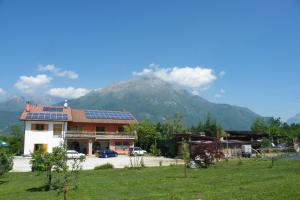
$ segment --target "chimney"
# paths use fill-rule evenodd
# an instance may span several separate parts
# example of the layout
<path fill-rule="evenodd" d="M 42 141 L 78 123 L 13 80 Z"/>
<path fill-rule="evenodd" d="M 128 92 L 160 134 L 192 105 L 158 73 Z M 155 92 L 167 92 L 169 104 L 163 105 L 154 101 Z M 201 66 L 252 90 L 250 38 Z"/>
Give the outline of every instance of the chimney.
<path fill-rule="evenodd" d="M 32 106 L 30 102 L 28 100 L 25 105 L 25 110 L 26 112 L 30 112 L 31 106 Z"/>
<path fill-rule="evenodd" d="M 67 108 L 68 106 L 68 100 L 66 100 L 65 99 L 64 108 Z"/>

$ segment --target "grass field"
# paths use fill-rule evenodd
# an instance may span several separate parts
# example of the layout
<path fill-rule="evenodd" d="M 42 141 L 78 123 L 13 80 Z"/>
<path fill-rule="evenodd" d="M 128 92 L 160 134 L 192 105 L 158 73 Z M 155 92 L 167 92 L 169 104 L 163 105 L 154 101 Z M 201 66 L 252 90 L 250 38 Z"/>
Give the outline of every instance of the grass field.
<path fill-rule="evenodd" d="M 204 200 L 211 199 L 215 200 L 220 199 L 251 199 L 256 200 L 260 199 L 267 200 L 300 199 L 300 161 L 276 161 L 273 168 L 269 168 L 271 161 L 244 161 L 240 166 L 236 160 L 227 162 L 221 162 L 208 169 L 198 169 L 188 170 L 189 178 L 183 178 L 183 167 L 179 166 L 148 168 L 139 170 L 119 169 L 114 169 L 91 171 L 82 171 L 79 181 L 79 190 L 69 192 L 69 199 L 76 200 L 108 199 L 112 200 L 123 199 L 145 199 L 149 200 L 158 199 L 169 199 Z M 30 200 L 34 199 L 38 200 L 63 199 L 55 191 L 43 192 L 34 190 L 43 185 L 44 181 L 43 176 L 38 176 L 33 173 L 10 173 L 8 177 L 2 180 L 0 187 L 0 200 Z"/>

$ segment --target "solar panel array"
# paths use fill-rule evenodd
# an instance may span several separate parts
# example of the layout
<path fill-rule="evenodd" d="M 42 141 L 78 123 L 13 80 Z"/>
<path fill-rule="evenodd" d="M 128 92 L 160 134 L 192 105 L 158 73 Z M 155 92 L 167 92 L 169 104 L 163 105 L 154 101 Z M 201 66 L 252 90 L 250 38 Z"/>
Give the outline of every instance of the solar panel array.
<path fill-rule="evenodd" d="M 31 120 L 55 120 L 64 121 L 68 120 L 68 116 L 67 114 L 53 113 L 28 113 L 26 117 L 26 119 Z"/>
<path fill-rule="evenodd" d="M 44 106 L 43 111 L 48 112 L 63 112 L 63 108 L 48 107 L 47 107 L 45 107 Z"/>
<path fill-rule="evenodd" d="M 91 119 L 109 119 L 126 120 L 133 120 L 135 119 L 132 114 L 128 112 L 112 111 L 105 111 L 89 110 L 85 110 L 85 114 L 86 118 Z"/>

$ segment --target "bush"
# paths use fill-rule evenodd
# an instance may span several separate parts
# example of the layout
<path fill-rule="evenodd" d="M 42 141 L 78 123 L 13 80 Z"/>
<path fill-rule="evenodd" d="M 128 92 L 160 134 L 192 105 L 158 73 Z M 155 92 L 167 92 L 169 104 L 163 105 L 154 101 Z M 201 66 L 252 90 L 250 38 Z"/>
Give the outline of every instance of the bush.
<path fill-rule="evenodd" d="M 154 156 L 160 156 L 161 152 L 160 151 L 156 146 L 157 145 L 152 144 L 150 147 L 150 153 Z"/>
<path fill-rule="evenodd" d="M 0 177 L 3 176 L 3 175 L 11 170 L 12 170 L 13 164 L 13 160 L 12 156 L 4 151 L 3 152 L 0 148 Z"/>
<path fill-rule="evenodd" d="M 113 169 L 114 167 L 112 164 L 108 163 L 106 164 L 100 165 L 95 167 L 94 170 L 110 169 Z"/>
<path fill-rule="evenodd" d="M 272 147 L 272 141 L 271 140 L 267 138 L 263 138 L 261 144 L 262 147 L 264 148 L 268 148 Z"/>

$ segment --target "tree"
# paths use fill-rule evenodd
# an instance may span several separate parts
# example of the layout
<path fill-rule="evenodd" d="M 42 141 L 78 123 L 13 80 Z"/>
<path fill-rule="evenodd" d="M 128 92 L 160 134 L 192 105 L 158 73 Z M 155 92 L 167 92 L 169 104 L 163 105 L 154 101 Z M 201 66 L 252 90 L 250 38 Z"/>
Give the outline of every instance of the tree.
<path fill-rule="evenodd" d="M 77 183 L 78 183 L 79 174 L 82 169 L 82 165 L 80 164 L 85 161 L 85 157 L 76 158 L 71 160 L 71 167 L 69 167 L 67 162 L 66 151 L 62 147 L 63 153 L 61 158 L 59 155 L 59 159 L 57 159 L 56 165 L 54 169 L 54 170 L 57 174 L 54 185 L 59 194 L 63 192 L 64 198 L 64 200 L 67 200 L 67 196 L 68 192 L 72 189 L 77 189 L 78 187 Z"/>
<path fill-rule="evenodd" d="M 161 124 L 159 124 L 161 133 L 163 139 L 171 139 L 173 138 L 175 133 L 179 133 L 184 131 L 185 129 L 183 124 L 182 117 L 179 113 L 176 113 L 173 117 L 168 119 Z"/>
<path fill-rule="evenodd" d="M 1 134 L 0 139 L 6 141 L 9 145 L 8 150 L 10 154 L 15 154 L 19 155 L 22 154 L 23 151 L 24 135 L 20 127 L 21 126 L 16 125 L 12 125 L 10 128 L 10 134 L 8 135 L 2 135 Z"/>
<path fill-rule="evenodd" d="M 189 145 L 185 140 L 182 140 L 181 145 L 182 143 L 182 157 L 184 161 L 184 177 L 187 178 L 187 166 L 190 160 Z"/>
<path fill-rule="evenodd" d="M 209 114 L 208 114 L 205 122 L 200 121 L 197 126 L 192 127 L 191 130 L 193 132 L 197 134 L 197 133 L 204 132 L 206 136 L 214 137 L 219 138 L 223 136 L 224 132 L 223 128 L 219 125 L 217 124 L 216 120 L 212 120 Z"/>
<path fill-rule="evenodd" d="M 266 133 L 268 128 L 268 126 L 266 122 L 261 118 L 257 118 L 254 122 L 251 127 L 251 129 L 253 132 L 262 133 Z"/>
<path fill-rule="evenodd" d="M 81 169 L 81 163 L 85 161 L 85 157 L 81 157 L 77 159 L 72 159 L 70 169 L 68 165 L 65 146 L 62 146 L 53 148 L 53 152 L 45 154 L 43 149 L 38 150 L 32 154 L 33 159 L 31 161 L 33 169 L 41 173 L 45 172 L 46 176 L 46 181 L 45 190 L 50 190 L 51 188 L 56 189 L 59 193 L 64 192 L 64 199 L 68 198 L 67 197 L 67 192 L 71 189 L 77 189 L 77 180 L 79 173 Z"/>
<path fill-rule="evenodd" d="M 1 177 L 5 174 L 11 170 L 12 170 L 13 164 L 13 158 L 11 154 L 9 153 L 4 149 L 0 149 L 0 177 Z"/>
<path fill-rule="evenodd" d="M 133 125 L 133 127 L 131 129 L 135 130 L 137 133 L 138 138 L 137 141 L 137 145 L 147 150 L 149 150 L 151 145 L 156 143 L 156 140 L 160 138 L 160 133 L 156 131 L 156 126 L 149 121 L 148 120 L 144 120 L 139 123 L 140 124 Z"/>

